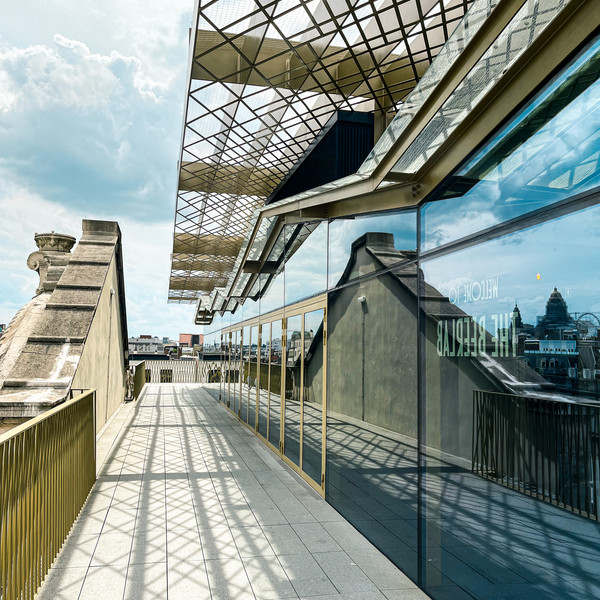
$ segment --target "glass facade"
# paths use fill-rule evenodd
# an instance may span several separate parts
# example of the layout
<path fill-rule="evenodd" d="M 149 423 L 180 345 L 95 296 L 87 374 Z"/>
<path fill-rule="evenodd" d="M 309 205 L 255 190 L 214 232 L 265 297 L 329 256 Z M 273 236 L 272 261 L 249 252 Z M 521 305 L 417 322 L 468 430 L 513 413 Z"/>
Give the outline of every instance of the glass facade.
<path fill-rule="evenodd" d="M 264 292 L 257 314 L 238 315 L 214 336 L 221 348 L 220 400 L 266 441 L 366 537 L 436 600 L 499 599 L 558 600 L 600 597 L 600 254 L 599 123 L 597 119 L 600 44 L 594 41 L 436 191 L 418 209 L 289 226 L 282 229 L 280 249 L 287 257 L 272 274 L 260 276 Z M 307 238 L 300 247 L 293 246 L 296 235 Z"/>

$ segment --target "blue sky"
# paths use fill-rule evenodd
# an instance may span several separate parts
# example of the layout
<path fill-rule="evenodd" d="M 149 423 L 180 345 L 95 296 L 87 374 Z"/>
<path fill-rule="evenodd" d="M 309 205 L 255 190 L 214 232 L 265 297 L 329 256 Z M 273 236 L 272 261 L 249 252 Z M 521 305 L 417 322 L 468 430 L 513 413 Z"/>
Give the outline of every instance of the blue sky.
<path fill-rule="evenodd" d="M 118 220 L 123 233 L 129 335 L 149 334 L 163 336 L 202 330 L 193 325 L 194 306 L 166 304 L 184 99 L 189 32 L 194 0 L 106 0 L 102 2 L 62 0 L 23 0 L 3 5 L 0 32 L 0 323 L 8 323 L 19 308 L 31 298 L 37 286 L 37 275 L 26 267 L 27 255 L 35 250 L 34 233 L 53 230 L 80 237 L 82 218 Z"/>

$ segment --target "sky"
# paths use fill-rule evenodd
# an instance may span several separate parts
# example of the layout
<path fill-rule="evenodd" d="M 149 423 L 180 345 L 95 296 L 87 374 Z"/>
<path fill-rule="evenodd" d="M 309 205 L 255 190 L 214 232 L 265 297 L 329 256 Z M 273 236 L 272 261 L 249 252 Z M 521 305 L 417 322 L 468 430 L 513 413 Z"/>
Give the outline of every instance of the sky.
<path fill-rule="evenodd" d="M 28 255 L 35 250 L 34 233 L 54 230 L 80 238 L 82 218 L 117 220 L 122 231 L 129 336 L 148 334 L 174 338 L 181 332 L 202 332 L 202 328 L 193 325 L 194 305 L 167 304 L 179 154 L 185 94 L 188 41 L 195 0 L 78 0 L 24 0 L 3 3 L 0 24 L 0 323 L 9 323 L 17 311 L 34 295 L 39 276 L 25 266 Z"/>

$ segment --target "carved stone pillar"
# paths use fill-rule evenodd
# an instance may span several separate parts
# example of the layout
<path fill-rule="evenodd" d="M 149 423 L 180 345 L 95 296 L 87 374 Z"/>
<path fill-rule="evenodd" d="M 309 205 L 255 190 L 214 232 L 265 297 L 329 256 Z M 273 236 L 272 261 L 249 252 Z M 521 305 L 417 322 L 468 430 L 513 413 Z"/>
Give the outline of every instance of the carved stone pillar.
<path fill-rule="evenodd" d="M 36 295 L 46 292 L 50 292 L 54 290 L 62 273 L 69 262 L 70 256 L 70 252 L 76 240 L 73 236 L 62 234 L 58 234 L 53 231 L 49 233 L 36 233 L 34 239 L 39 250 L 31 253 L 27 260 L 27 266 L 34 271 L 38 272 L 40 279 L 39 285 L 36 291 Z"/>

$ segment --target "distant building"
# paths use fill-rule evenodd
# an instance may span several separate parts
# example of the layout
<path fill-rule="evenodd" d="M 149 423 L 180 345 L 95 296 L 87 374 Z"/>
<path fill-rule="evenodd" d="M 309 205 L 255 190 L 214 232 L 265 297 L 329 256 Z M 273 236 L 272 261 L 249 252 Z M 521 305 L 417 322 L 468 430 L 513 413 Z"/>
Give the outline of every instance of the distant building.
<path fill-rule="evenodd" d="M 155 336 L 153 337 L 149 335 L 141 335 L 136 338 L 129 338 L 128 345 L 130 354 L 135 353 L 155 353 L 164 354 L 165 346 L 161 338 Z"/>
<path fill-rule="evenodd" d="M 182 347 L 194 348 L 195 346 L 199 346 L 203 344 L 204 338 L 204 334 L 191 334 L 179 333 L 179 346 Z"/>

